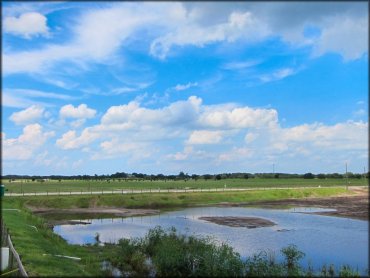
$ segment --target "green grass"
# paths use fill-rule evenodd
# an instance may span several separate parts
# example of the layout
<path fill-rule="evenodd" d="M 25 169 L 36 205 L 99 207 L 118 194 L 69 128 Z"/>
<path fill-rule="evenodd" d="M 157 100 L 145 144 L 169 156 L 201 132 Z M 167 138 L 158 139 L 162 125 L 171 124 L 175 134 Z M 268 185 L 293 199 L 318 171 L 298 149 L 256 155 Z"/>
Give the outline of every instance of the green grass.
<path fill-rule="evenodd" d="M 116 179 L 109 182 L 105 181 L 62 180 L 61 182 L 53 180 L 42 182 L 27 180 L 17 180 L 13 182 L 6 180 L 2 181 L 9 193 L 15 193 L 26 192 L 30 193 L 37 192 L 48 192 L 91 191 L 130 189 L 181 189 L 188 188 L 192 189 L 199 188 L 224 188 L 226 183 L 226 188 L 249 188 L 272 187 L 291 187 L 314 186 L 343 186 L 347 184 L 346 179 L 317 179 L 289 178 L 282 179 L 252 178 L 250 179 L 233 179 L 211 180 L 203 180 L 205 179 L 182 181 L 184 180 L 174 181 L 148 181 L 120 180 Z M 362 179 L 349 179 L 349 185 L 368 185 L 368 180 Z"/>
<path fill-rule="evenodd" d="M 21 197 L 25 205 L 50 208 L 79 208 L 98 207 L 102 206 L 109 207 L 142 208 L 159 208 L 178 207 L 202 205 L 215 204 L 223 202 L 242 203 L 249 202 L 253 202 L 265 200 L 276 200 L 290 198 L 323 197 L 346 193 L 345 188 L 333 187 L 329 188 L 302 188 L 282 190 L 277 189 L 265 190 L 256 190 L 232 192 L 216 192 L 178 193 L 127 194 L 121 195 L 112 194 L 110 195 L 98 195 L 88 196 L 90 195 L 78 196 L 74 195 L 68 196 L 43 196 Z M 18 197 L 5 197 L 8 198 L 20 198 Z"/>
<path fill-rule="evenodd" d="M 14 211 L 2 210 L 2 216 L 11 236 L 14 246 L 21 257 L 22 262 L 29 276 L 95 276 L 101 274 L 100 265 L 101 258 L 93 247 L 84 247 L 67 244 L 65 240 L 52 232 L 52 230 L 47 228 L 43 219 L 32 214 L 23 208 L 21 200 L 10 200 L 4 199 L 2 202 L 2 208 L 17 208 L 21 211 Z M 78 261 L 52 256 L 58 254 L 67 256 L 80 257 L 82 261 Z M 32 226 L 37 227 L 37 230 Z"/>

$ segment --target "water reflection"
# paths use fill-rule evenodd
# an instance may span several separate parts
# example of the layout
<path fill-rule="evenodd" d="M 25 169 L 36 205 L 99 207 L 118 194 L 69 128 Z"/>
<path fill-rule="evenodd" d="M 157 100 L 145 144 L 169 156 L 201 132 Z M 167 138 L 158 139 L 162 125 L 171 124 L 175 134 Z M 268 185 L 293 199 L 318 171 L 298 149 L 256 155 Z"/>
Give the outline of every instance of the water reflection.
<path fill-rule="evenodd" d="M 314 212 L 329 211 L 329 209 L 313 208 L 294 208 L 281 210 L 271 209 L 233 207 L 200 207 L 168 212 L 157 215 L 123 218 L 97 219 L 91 219 L 91 225 L 61 225 L 54 228 L 55 232 L 65 238 L 69 243 L 78 244 L 95 243 L 95 233 L 99 233 L 101 242 L 115 243 L 121 238 L 143 237 L 149 229 L 159 225 L 165 228 L 175 227 L 178 231 L 184 234 L 202 236 L 213 236 L 216 240 L 228 243 L 243 257 L 249 256 L 262 250 L 274 252 L 276 259 L 280 258 L 279 250 L 289 244 L 294 244 L 307 255 L 303 260 L 303 266 L 307 266 L 309 260 L 316 269 L 324 264 L 333 263 L 338 266 L 348 264 L 360 270 L 368 269 L 368 221 L 354 220 L 353 219 L 307 214 Z M 243 216 L 264 218 L 276 223 L 276 226 L 251 229 L 224 226 L 198 219 L 203 216 Z"/>

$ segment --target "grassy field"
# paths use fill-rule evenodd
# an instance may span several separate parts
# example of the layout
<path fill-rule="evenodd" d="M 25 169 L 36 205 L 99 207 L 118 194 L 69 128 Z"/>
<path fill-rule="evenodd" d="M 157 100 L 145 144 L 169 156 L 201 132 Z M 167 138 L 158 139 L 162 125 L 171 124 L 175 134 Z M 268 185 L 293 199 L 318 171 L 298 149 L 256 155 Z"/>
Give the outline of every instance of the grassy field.
<path fill-rule="evenodd" d="M 144 181 L 126 180 L 96 181 L 70 180 L 63 180 L 59 181 L 53 180 L 42 182 L 27 180 L 17 180 L 10 182 L 7 179 L 2 181 L 9 193 L 19 193 L 24 192 L 28 193 L 41 192 L 53 192 L 94 191 L 128 189 L 182 189 L 187 188 L 191 189 L 202 188 L 224 188 L 226 184 L 226 188 L 250 188 L 273 187 L 290 187 L 313 186 L 347 186 L 347 179 L 302 179 L 298 178 L 284 179 L 270 179 L 254 178 L 252 179 L 233 179 L 211 180 L 203 180 L 205 179 L 182 181 L 184 180 L 174 181 Z M 352 186 L 359 185 L 368 185 L 368 180 L 362 179 L 349 179 L 348 185 Z"/>
<path fill-rule="evenodd" d="M 124 195 L 99 195 L 91 196 L 87 195 L 79 196 L 74 195 L 70 196 L 42 196 L 22 197 L 24 205 L 49 208 L 74 208 L 105 207 L 145 208 L 165 208 L 215 204 L 223 202 L 241 203 L 268 200 L 276 200 L 290 198 L 323 197 L 346 193 L 346 189 L 333 187 L 334 188 L 317 188 L 311 189 L 305 188 L 299 189 L 278 190 L 258 191 L 220 192 L 174 193 L 130 194 Z"/>
<path fill-rule="evenodd" d="M 24 197 L 2 197 L 2 216 L 6 225 L 9 229 L 14 244 L 28 273 L 32 276 L 100 276 L 104 274 L 100 267 L 101 262 L 109 255 L 109 249 L 98 246 L 85 246 L 69 245 L 62 238 L 55 234 L 48 228 L 43 218 L 33 215 L 25 206 L 31 206 L 55 208 L 74 208 L 97 207 L 101 206 L 110 207 L 145 208 L 156 208 L 167 209 L 181 207 L 203 205 L 210 205 L 222 202 L 232 202 L 236 203 L 266 200 L 274 200 L 290 198 L 321 197 L 338 195 L 348 192 L 343 188 L 316 188 L 312 189 L 302 188 L 283 190 L 254 191 L 226 192 L 211 193 L 207 192 L 197 193 L 169 193 L 143 194 L 80 196 L 46 196 Z M 52 255 L 80 257 L 80 261 L 57 257 Z M 20 209 L 18 211 L 6 209 Z"/>

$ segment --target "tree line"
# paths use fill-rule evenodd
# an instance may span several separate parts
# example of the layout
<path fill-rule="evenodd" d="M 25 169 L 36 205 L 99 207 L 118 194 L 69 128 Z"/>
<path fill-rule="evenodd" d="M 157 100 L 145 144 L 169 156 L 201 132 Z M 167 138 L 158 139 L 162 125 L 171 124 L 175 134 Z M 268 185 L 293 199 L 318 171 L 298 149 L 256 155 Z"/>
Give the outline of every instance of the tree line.
<path fill-rule="evenodd" d="M 205 174 L 200 175 L 194 174 L 189 174 L 182 171 L 178 175 L 152 174 L 147 174 L 132 172 L 134 173 L 117 172 L 113 174 L 101 175 L 93 174 L 95 175 L 17 175 L 6 175 L 1 177 L 4 179 L 18 179 L 43 180 L 47 179 L 52 180 L 105 180 L 114 179 L 137 180 L 196 180 L 200 179 L 207 180 L 216 180 L 237 178 L 242 179 L 265 178 L 277 179 L 281 178 L 284 179 L 288 178 L 319 179 L 343 179 L 347 178 L 351 179 L 355 178 L 359 179 L 364 178 L 369 178 L 369 172 L 363 174 L 348 172 L 343 174 L 337 173 L 322 173 L 316 174 L 310 173 L 301 174 L 279 173 L 239 173 Z"/>

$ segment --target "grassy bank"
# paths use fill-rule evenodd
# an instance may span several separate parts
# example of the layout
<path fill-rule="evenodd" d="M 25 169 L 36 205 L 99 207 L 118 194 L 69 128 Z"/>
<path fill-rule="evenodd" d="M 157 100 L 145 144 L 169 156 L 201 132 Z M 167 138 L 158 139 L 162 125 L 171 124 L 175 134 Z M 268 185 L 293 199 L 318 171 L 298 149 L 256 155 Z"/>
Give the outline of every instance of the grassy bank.
<path fill-rule="evenodd" d="M 72 276 L 76 277 L 101 275 L 100 264 L 102 258 L 94 247 L 85 247 L 70 245 L 63 239 L 51 231 L 46 225 L 43 219 L 32 214 L 22 207 L 22 202 L 13 199 L 12 202 L 4 201 L 2 205 L 2 216 L 11 236 L 14 246 L 21 257 L 22 262 L 29 276 Z M 81 258 L 80 261 L 54 256 L 59 255 L 77 257 Z M 9 209 L 20 209 L 18 210 L 7 210 Z"/>
<path fill-rule="evenodd" d="M 206 180 L 202 179 L 183 181 L 185 180 L 171 181 L 144 181 L 124 180 L 96 181 L 68 180 L 61 180 L 60 182 L 56 180 L 51 180 L 43 182 L 27 180 L 17 180 L 10 182 L 4 179 L 2 182 L 8 190 L 8 193 L 12 192 L 16 193 L 25 192 L 32 193 L 36 192 L 83 191 L 120 190 L 121 189 L 164 189 L 205 188 L 224 188 L 226 184 L 226 188 L 250 188 L 273 187 L 291 187 L 314 186 L 343 186 L 347 185 L 347 179 L 310 179 L 288 178 L 271 179 L 263 178 L 252 178 L 250 179 L 236 179 Z M 368 185 L 368 180 L 360 179 L 348 179 L 349 186 Z"/>
<path fill-rule="evenodd" d="M 223 202 L 240 203 L 275 200 L 291 198 L 323 197 L 347 193 L 345 188 L 332 187 L 334 188 L 302 188 L 282 190 L 274 189 L 262 191 L 258 190 L 231 192 L 216 192 L 178 193 L 125 194 L 123 195 L 95 195 L 91 196 L 87 195 L 79 196 L 74 195 L 68 196 L 43 196 L 21 197 L 22 203 L 29 206 L 52 208 L 78 208 L 101 207 L 99 206 L 110 207 L 141 208 L 165 208 L 215 204 Z M 11 199 L 14 197 L 8 197 L 5 199 Z"/>

